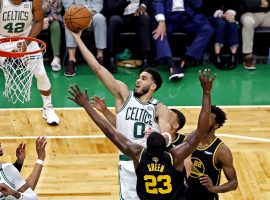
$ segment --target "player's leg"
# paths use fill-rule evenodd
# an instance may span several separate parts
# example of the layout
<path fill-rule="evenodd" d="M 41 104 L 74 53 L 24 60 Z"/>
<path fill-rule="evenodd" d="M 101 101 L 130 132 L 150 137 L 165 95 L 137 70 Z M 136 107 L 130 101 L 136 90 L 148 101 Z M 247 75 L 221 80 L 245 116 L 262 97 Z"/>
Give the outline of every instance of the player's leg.
<path fill-rule="evenodd" d="M 43 118 L 46 119 L 47 123 L 50 125 L 58 125 L 60 121 L 53 108 L 51 94 L 51 85 L 44 67 L 43 59 L 38 59 L 37 62 L 34 72 L 34 74 L 37 80 L 37 87 L 40 91 L 41 96 L 43 101 Z M 35 50 L 35 49 L 39 48 L 37 44 L 38 43 L 33 42 L 28 46 L 28 50 L 31 51 Z"/>
<path fill-rule="evenodd" d="M 127 161 L 124 159 L 122 160 L 120 156 L 119 167 L 119 178 L 120 196 L 120 200 L 139 200 L 136 189 L 137 177 L 135 172 L 134 165 L 132 160 Z"/>

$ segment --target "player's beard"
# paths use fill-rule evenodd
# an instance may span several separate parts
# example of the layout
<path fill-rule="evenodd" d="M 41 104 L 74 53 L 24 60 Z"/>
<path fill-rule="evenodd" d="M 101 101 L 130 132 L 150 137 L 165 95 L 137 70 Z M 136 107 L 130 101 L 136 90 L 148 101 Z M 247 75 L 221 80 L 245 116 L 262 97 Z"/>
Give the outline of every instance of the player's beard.
<path fill-rule="evenodd" d="M 137 93 L 134 87 L 134 96 L 137 98 L 139 98 L 145 94 L 148 93 L 149 89 L 149 87 L 143 87 L 141 92 L 139 93 L 138 91 Z"/>

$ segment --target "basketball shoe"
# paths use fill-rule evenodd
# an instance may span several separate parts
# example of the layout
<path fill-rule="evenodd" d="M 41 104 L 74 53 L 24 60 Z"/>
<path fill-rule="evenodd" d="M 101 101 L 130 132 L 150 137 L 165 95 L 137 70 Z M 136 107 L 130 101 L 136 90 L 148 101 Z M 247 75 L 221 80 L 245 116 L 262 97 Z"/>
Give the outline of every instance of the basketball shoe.
<path fill-rule="evenodd" d="M 52 125 L 58 125 L 60 122 L 59 118 L 56 114 L 53 108 L 52 104 L 49 104 L 49 105 L 43 108 L 43 117 L 47 122 L 47 124 Z"/>

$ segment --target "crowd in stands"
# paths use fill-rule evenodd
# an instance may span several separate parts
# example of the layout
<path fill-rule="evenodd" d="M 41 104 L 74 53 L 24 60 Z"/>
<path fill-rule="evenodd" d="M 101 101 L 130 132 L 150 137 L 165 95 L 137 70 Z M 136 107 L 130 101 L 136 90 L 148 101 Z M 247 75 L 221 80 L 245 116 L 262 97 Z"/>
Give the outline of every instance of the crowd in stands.
<path fill-rule="evenodd" d="M 91 26 L 86 31 L 90 31 L 94 32 L 95 43 L 96 51 L 95 55 L 99 63 L 104 66 L 112 73 L 117 73 L 116 61 L 115 57 L 119 46 L 119 36 L 121 32 L 137 32 L 140 43 L 140 54 L 142 62 L 141 69 L 153 66 L 153 52 L 155 52 L 154 57 L 169 67 L 170 71 L 169 80 L 180 79 L 184 76 L 184 69 L 189 65 L 190 61 L 201 61 L 206 51 L 211 52 L 211 60 L 214 66 L 220 69 L 229 70 L 234 69 L 238 63 L 239 54 L 243 59 L 243 65 L 245 69 L 250 70 L 256 69 L 253 51 L 254 30 L 259 27 L 270 27 L 270 0 L 48 0 L 44 0 L 43 7 L 45 16 L 43 29 L 50 32 L 50 39 L 54 57 L 51 63 L 52 71 L 58 71 L 61 69 L 60 58 L 61 24 L 63 25 L 62 15 L 64 14 L 63 9 L 67 9 L 71 4 L 82 4 L 88 7 L 91 12 L 93 19 Z M 168 39 L 173 32 L 179 32 L 184 33 L 192 38 L 192 40 L 179 62 L 174 60 L 172 55 L 171 44 Z M 65 41 L 68 58 L 67 65 L 65 69 L 65 76 L 73 77 L 76 72 L 76 44 L 67 28 L 65 28 Z M 229 50 L 229 59 L 225 60 L 223 54 Z"/>

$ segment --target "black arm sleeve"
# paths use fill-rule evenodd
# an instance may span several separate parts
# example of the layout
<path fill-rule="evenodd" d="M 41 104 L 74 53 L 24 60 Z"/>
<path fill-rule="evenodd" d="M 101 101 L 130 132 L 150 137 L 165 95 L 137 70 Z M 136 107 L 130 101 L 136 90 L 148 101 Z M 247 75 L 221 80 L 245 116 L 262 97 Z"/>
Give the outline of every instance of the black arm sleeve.
<path fill-rule="evenodd" d="M 13 165 L 16 169 L 17 168 L 18 171 L 20 172 L 22 168 L 23 164 L 21 164 L 16 161 L 17 162 L 13 163 Z"/>

